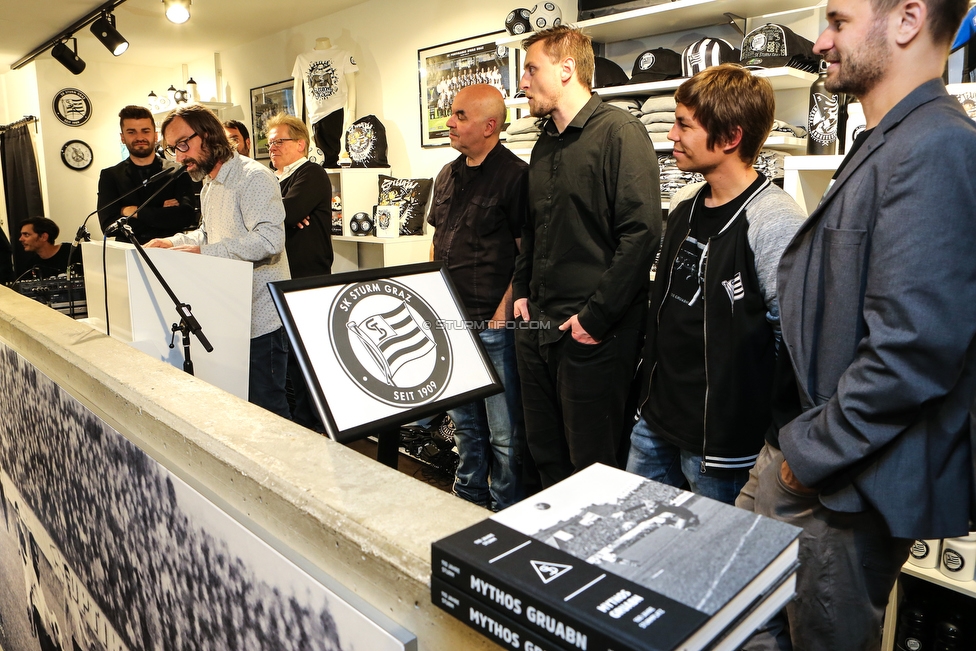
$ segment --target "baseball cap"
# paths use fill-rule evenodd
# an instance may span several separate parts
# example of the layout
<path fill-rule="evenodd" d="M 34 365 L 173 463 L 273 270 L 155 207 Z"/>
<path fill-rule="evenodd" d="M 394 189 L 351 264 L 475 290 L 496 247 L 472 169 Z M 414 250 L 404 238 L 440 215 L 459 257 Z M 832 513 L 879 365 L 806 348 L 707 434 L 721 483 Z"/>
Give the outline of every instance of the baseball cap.
<path fill-rule="evenodd" d="M 744 66 L 752 68 L 758 67 L 763 68 L 791 67 L 816 73 L 818 70 L 820 57 L 813 52 L 814 43 L 798 35 L 789 28 L 781 25 L 768 23 L 749 32 L 742 41 L 741 62 Z"/>
<path fill-rule="evenodd" d="M 685 48 L 681 56 L 682 77 L 690 77 L 708 67 L 716 66 L 721 64 L 739 61 L 738 51 L 729 43 L 723 39 L 707 37 L 698 40 Z"/>
<path fill-rule="evenodd" d="M 664 48 L 657 48 L 642 52 L 635 60 L 631 77 L 628 83 L 633 84 L 661 81 L 682 77 L 681 56 L 672 50 Z"/>
<path fill-rule="evenodd" d="M 593 88 L 600 88 L 620 85 L 628 83 L 628 78 L 624 70 L 616 63 L 603 57 L 595 57 L 595 64 L 593 82 Z"/>

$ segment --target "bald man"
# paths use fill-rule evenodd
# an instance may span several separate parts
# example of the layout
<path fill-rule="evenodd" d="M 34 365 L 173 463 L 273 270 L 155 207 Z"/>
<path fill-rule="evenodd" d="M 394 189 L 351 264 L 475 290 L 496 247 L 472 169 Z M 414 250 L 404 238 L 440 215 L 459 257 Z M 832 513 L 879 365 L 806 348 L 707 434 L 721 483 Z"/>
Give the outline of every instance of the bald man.
<path fill-rule="evenodd" d="M 505 326 L 512 321 L 511 281 L 526 209 L 526 163 L 502 146 L 498 138 L 505 124 L 506 110 L 501 93 L 491 85 L 479 84 L 462 88 L 454 98 L 448 123 L 451 146 L 462 154 L 439 173 L 434 186 L 434 200 L 427 220 L 435 229 L 431 259 L 444 261 L 472 321 L 465 324 L 445 324 L 445 327 L 469 327 L 477 331 L 505 389 L 503 393 L 449 411 L 456 426 L 455 438 L 460 457 L 453 492 L 464 499 L 498 511 L 522 499 L 521 457 L 524 435 L 519 379 L 517 374 L 513 330 Z"/>

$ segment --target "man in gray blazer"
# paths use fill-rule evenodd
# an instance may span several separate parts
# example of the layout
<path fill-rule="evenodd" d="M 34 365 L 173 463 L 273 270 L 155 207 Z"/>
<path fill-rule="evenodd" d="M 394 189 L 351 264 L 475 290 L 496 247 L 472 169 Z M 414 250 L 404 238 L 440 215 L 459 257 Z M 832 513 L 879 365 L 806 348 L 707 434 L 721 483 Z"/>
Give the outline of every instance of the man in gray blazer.
<path fill-rule="evenodd" d="M 772 432 L 737 505 L 802 526 L 797 598 L 787 609 L 788 628 L 775 644 L 770 631 L 756 637 L 747 648 L 791 648 L 835 651 L 877 649 L 887 597 L 914 538 L 960 537 L 970 530 L 974 476 L 968 414 L 976 389 L 976 128 L 941 81 L 950 43 L 968 6 L 966 0 L 828 0 L 826 28 L 814 48 L 829 62 L 827 90 L 857 95 L 864 109 L 868 130 L 854 144 L 820 204 L 785 251 L 778 271 L 785 379 L 779 400 L 778 432 Z"/>

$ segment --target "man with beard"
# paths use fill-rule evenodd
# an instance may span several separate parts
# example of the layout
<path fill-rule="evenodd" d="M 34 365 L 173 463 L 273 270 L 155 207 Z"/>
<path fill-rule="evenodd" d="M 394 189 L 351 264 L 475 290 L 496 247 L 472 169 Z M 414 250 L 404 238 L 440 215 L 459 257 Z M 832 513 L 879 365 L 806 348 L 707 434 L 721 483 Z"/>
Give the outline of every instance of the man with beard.
<path fill-rule="evenodd" d="M 136 209 L 148 200 L 169 179 L 163 178 L 146 184 L 149 179 L 165 169 L 176 168 L 177 164 L 156 154 L 157 132 L 152 113 L 145 107 L 129 105 L 119 111 L 121 139 L 130 155 L 118 165 L 101 170 L 98 185 L 98 216 L 103 232 L 120 217 L 127 217 L 129 226 L 140 243 L 195 228 L 199 222 L 199 199 L 200 184 L 183 175 L 173 181 L 136 214 Z M 121 235 L 117 239 L 126 239 Z"/>
<path fill-rule="evenodd" d="M 619 468 L 626 457 L 625 404 L 637 364 L 648 299 L 649 269 L 658 246 L 661 230 L 660 189 L 657 158 L 643 125 L 631 115 L 601 101 L 590 89 L 595 64 L 591 40 L 577 29 L 561 26 L 537 32 L 523 42 L 526 53 L 521 85 L 533 116 L 544 118 L 541 136 L 533 149 L 528 172 L 528 214 L 513 278 L 514 316 L 533 324 L 516 332 L 516 348 L 522 387 L 527 444 L 545 488 L 598 461 Z"/>
<path fill-rule="evenodd" d="M 770 435 L 736 505 L 801 526 L 797 597 L 786 609 L 786 628 L 763 631 L 746 649 L 877 650 L 886 602 L 913 540 L 966 536 L 976 502 L 969 412 L 976 389 L 976 231 L 972 218 L 976 195 L 976 128 L 956 99 L 948 95 L 941 80 L 951 41 L 967 8 L 967 0 L 829 0 L 826 8 L 827 26 L 814 47 L 828 62 L 826 89 L 857 96 L 863 108 L 867 127 L 846 156 L 820 204 L 786 248 L 779 269 L 779 295 L 783 344 L 778 358 L 783 372 Z"/>
<path fill-rule="evenodd" d="M 241 122 L 237 120 L 228 120 L 223 123 L 224 128 L 229 141 L 240 155 L 250 157 L 251 141 L 247 127 Z"/>
<path fill-rule="evenodd" d="M 249 380 L 249 401 L 286 418 L 290 417 L 285 388 L 288 348 L 287 339 L 267 286 L 269 282 L 290 279 L 287 255 L 285 249 L 284 209 L 277 179 L 270 170 L 257 162 L 242 156 L 230 145 L 220 120 L 209 110 L 199 105 L 181 106 L 164 119 L 162 129 L 168 152 L 184 165 L 192 180 L 205 182 L 201 193 L 202 219 L 200 228 L 191 232 L 149 242 L 146 246 L 167 248 L 194 253 L 252 262 L 253 267 Z"/>

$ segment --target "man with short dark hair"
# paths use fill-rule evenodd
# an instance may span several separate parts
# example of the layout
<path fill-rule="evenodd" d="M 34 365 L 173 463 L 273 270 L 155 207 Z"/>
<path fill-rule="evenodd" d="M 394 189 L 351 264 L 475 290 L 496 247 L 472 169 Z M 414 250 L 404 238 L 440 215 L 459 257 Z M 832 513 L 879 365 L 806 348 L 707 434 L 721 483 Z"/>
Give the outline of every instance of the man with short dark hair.
<path fill-rule="evenodd" d="M 428 221 L 435 228 L 431 257 L 444 261 L 482 343 L 506 391 L 456 408 L 449 412 L 456 426 L 455 438 L 460 458 L 453 490 L 459 497 L 494 510 L 504 509 L 523 498 L 521 450 L 525 436 L 513 330 L 505 327 L 512 319 L 511 281 L 526 207 L 526 164 L 502 145 L 498 139 L 505 123 L 506 109 L 502 95 L 496 88 L 486 85 L 470 85 L 457 92 L 447 124 L 452 147 L 462 154 L 443 168 L 436 178 Z"/>
<path fill-rule="evenodd" d="M 706 183 L 693 185 L 672 199 L 651 296 L 643 358 L 643 384 L 639 419 L 632 432 L 627 470 L 680 488 L 687 483 L 692 491 L 732 505 L 763 445 L 771 417 L 770 403 L 779 330 L 779 315 L 776 296 L 776 271 L 783 250 L 806 216 L 794 200 L 752 167 L 773 124 L 775 101 L 771 83 L 733 63 L 708 68 L 684 82 L 676 92 L 675 122 L 667 138 L 674 142 L 673 154 L 681 171 L 702 173 Z"/>
<path fill-rule="evenodd" d="M 865 113 L 866 129 L 854 142 L 821 202 L 785 250 L 779 268 L 779 300 L 783 339 L 779 359 L 787 363 L 774 412 L 774 427 L 737 505 L 802 526 L 795 600 L 787 607 L 788 629 L 776 643 L 766 631 L 746 648 L 857 651 L 878 649 L 886 604 L 913 540 L 967 536 L 976 506 L 970 410 L 976 390 L 976 234 L 972 212 L 976 199 L 976 127 L 941 82 L 950 45 L 967 7 L 967 0 L 827 0 L 827 26 L 814 47 L 828 62 L 826 90 L 857 96 Z"/>
<path fill-rule="evenodd" d="M 21 222 L 21 227 L 19 241 L 28 255 L 24 263 L 33 270 L 34 276 L 43 278 L 56 276 L 66 273 L 68 267 L 71 247 L 55 243 L 60 231 L 55 221 L 42 217 L 33 217 Z"/>
<path fill-rule="evenodd" d="M 147 247 L 172 248 L 188 252 L 253 262 L 249 391 L 248 400 L 285 418 L 290 417 L 285 388 L 288 347 L 286 336 L 267 286 L 269 282 L 290 279 L 285 243 L 284 220 L 285 212 L 277 180 L 269 169 L 257 162 L 241 156 L 231 147 L 221 123 L 209 109 L 198 105 L 181 106 L 166 117 L 162 125 L 164 139 L 177 161 L 185 165 L 190 178 L 204 182 L 201 198 L 203 213 L 200 229 L 190 232 L 148 242 Z"/>
<path fill-rule="evenodd" d="M 251 141 L 247 127 L 241 122 L 237 120 L 228 120 L 223 123 L 224 128 L 229 141 L 240 155 L 250 157 Z"/>
<path fill-rule="evenodd" d="M 516 337 L 528 446 L 545 488 L 597 461 L 620 468 L 626 457 L 625 404 L 636 366 L 647 307 L 648 272 L 659 242 L 661 227 L 659 170 L 656 155 L 643 125 L 629 113 L 606 104 L 590 88 L 594 67 L 593 43 L 577 29 L 562 26 L 537 32 L 523 42 L 526 52 L 521 84 L 533 116 L 545 118 L 541 135 L 532 152 L 528 178 L 529 210 L 513 282 L 514 314 L 537 327 L 518 330 Z"/>
<path fill-rule="evenodd" d="M 184 175 L 172 180 L 164 190 L 135 215 L 135 211 L 166 183 L 166 178 L 147 183 L 150 178 L 166 169 L 178 167 L 176 163 L 164 159 L 156 153 L 157 133 L 152 113 L 145 107 L 130 105 L 120 111 L 120 137 L 129 154 L 128 158 L 116 165 L 102 170 L 99 177 L 98 188 L 99 221 L 103 232 L 121 217 L 127 217 L 129 226 L 141 244 L 155 238 L 165 237 L 197 227 L 199 221 L 199 185 Z M 118 239 L 127 239 L 119 235 Z"/>

